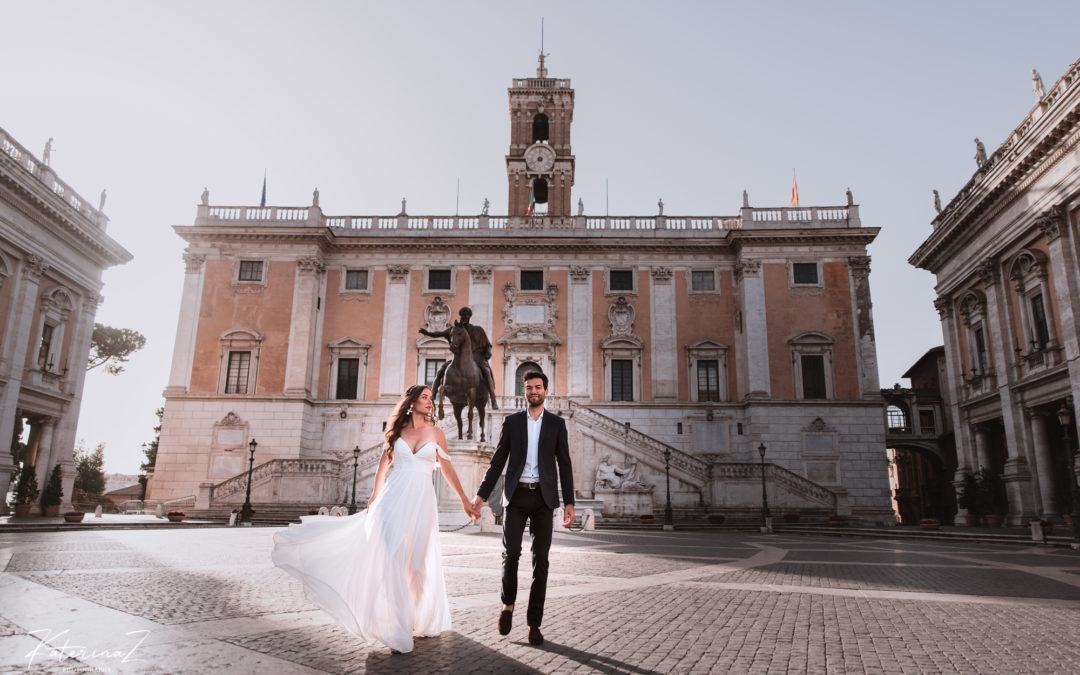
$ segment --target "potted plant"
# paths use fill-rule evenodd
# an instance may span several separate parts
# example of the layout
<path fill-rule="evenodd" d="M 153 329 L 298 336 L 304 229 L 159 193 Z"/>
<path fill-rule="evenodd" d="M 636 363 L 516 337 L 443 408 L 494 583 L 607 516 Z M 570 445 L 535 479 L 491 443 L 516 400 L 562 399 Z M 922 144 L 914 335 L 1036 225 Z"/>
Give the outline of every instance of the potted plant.
<path fill-rule="evenodd" d="M 14 508 L 16 516 L 21 517 L 29 515 L 30 510 L 40 493 L 34 468 L 25 462 L 18 475 L 11 504 Z"/>
<path fill-rule="evenodd" d="M 62 482 L 62 473 L 60 465 L 56 464 L 50 475 L 48 481 L 42 494 L 42 500 L 43 516 L 54 517 L 59 514 L 59 508 L 63 497 Z"/>
<path fill-rule="evenodd" d="M 939 529 L 940 525 L 940 520 L 933 518 L 923 518 L 919 520 L 919 524 L 921 529 L 931 531 Z"/>
<path fill-rule="evenodd" d="M 64 513 L 65 522 L 72 523 L 82 522 L 85 513 L 81 511 L 76 510 L 72 510 Z"/>
<path fill-rule="evenodd" d="M 986 524 L 990 527 L 1001 527 L 1008 510 L 1008 503 L 1005 485 L 1000 475 L 990 469 L 983 467 L 977 476 L 978 488 L 978 497 L 976 501 L 980 506 L 979 511 L 985 514 Z"/>
<path fill-rule="evenodd" d="M 964 516 L 966 526 L 971 527 L 976 527 L 979 523 L 980 515 L 978 499 L 979 486 L 975 474 L 965 471 L 957 495 L 957 505 L 967 511 Z"/>
<path fill-rule="evenodd" d="M 166 515 L 170 522 L 180 522 L 184 519 L 186 514 L 182 511 L 169 511 Z"/>

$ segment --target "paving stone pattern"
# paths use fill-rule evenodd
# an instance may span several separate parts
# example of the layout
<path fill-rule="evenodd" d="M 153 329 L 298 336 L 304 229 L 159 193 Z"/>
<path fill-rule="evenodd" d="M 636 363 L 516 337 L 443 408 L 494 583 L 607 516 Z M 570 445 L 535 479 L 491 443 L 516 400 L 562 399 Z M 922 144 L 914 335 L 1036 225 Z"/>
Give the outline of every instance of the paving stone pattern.
<path fill-rule="evenodd" d="M 142 672 L 377 673 L 736 673 L 795 672 L 826 673 L 1051 673 L 1080 671 L 1080 554 L 1068 550 L 981 544 L 875 540 L 715 532 L 610 532 L 556 534 L 553 546 L 543 648 L 528 645 L 522 611 L 510 636 L 496 634 L 501 543 L 499 536 L 468 531 L 440 534 L 454 627 L 439 637 L 418 639 L 411 654 L 393 655 L 384 645 L 365 645 L 308 602 L 299 583 L 269 563 L 274 527 L 159 531 L 91 531 L 5 535 L 0 540 L 2 574 L 28 593 L 52 594 L 44 605 L 71 598 L 70 630 L 124 620 L 148 621 L 154 640 L 139 663 L 122 665 L 91 658 L 40 660 L 29 668 L 18 663 L 38 622 L 32 601 L 0 604 L 0 673 Z M 518 584 L 523 611 L 530 586 L 527 537 Z"/>

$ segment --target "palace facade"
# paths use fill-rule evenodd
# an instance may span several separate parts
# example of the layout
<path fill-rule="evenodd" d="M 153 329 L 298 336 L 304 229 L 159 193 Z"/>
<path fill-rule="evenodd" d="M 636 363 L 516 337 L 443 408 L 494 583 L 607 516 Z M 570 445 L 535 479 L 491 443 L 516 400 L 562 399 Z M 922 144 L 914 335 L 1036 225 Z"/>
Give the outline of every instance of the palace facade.
<path fill-rule="evenodd" d="M 989 157 L 978 156 L 975 174 L 933 221 L 933 232 L 908 261 L 935 274 L 945 351 L 947 400 L 954 426 L 957 461 L 955 483 L 958 487 L 964 474 L 986 468 L 1005 479 L 1008 502 L 1007 522 L 1018 525 L 1035 516 L 1052 519 L 1070 511 L 1070 483 L 1074 478 L 1071 456 L 1076 446 L 1076 401 L 1080 395 L 1080 294 L 1077 229 L 1080 210 L 1080 65 L 1077 61 L 1048 91 L 1038 91 L 1034 106 L 1020 124 Z"/>
<path fill-rule="evenodd" d="M 131 261 L 132 255 L 106 234 L 107 217 L 57 176 L 45 157 L 41 161 L 0 128 L 0 368 L 0 437 L 8 448 L 28 425 L 26 462 L 35 467 L 39 488 L 44 488 L 48 474 L 57 463 L 63 468 L 63 508 L 70 508 L 74 474 L 73 449 L 96 310 L 101 300 L 102 272 L 109 267 Z M 16 468 L 8 451 L 0 452 L 0 494 L 6 494 Z"/>
<path fill-rule="evenodd" d="M 234 508 L 244 500 L 249 461 L 253 461 L 252 500 L 259 514 L 348 502 L 356 447 L 359 451 L 360 499 L 366 502 L 388 412 L 409 384 L 431 381 L 450 352 L 446 340 L 424 337 L 418 330 L 444 330 L 467 305 L 495 347 L 491 361 L 500 407 L 487 410 L 486 443 L 451 441 L 451 452 L 467 491 L 476 489 L 504 416 L 522 406 L 520 375 L 536 367 L 550 376 L 549 406 L 569 418 L 577 497 L 610 518 L 663 511 L 669 471 L 672 504 L 679 515 L 759 514 L 763 470 L 773 513 L 845 514 L 872 521 L 892 520 L 866 252 L 878 229 L 863 226 L 849 191 L 845 204 L 824 207 L 756 208 L 744 201 L 731 215 L 671 215 L 591 216 L 572 200 L 576 161 L 570 145 L 575 93 L 569 80 L 549 77 L 542 63 L 535 77 L 514 79 L 509 90 L 508 206 L 506 215 L 446 216 L 401 213 L 381 216 L 324 215 L 315 191 L 310 206 L 226 206 L 212 203 L 205 191 L 193 224 L 174 228 L 188 244 L 183 297 L 155 473 L 147 496 L 211 512 Z M 442 425 L 456 439 L 450 414 Z"/>

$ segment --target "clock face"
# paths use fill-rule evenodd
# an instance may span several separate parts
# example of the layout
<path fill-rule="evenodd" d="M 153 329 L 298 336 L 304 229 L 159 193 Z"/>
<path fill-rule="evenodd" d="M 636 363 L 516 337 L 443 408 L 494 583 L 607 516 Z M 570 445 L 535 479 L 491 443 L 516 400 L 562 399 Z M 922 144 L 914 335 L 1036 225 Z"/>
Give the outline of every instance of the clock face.
<path fill-rule="evenodd" d="M 553 167 L 555 162 L 555 153 L 553 149 L 546 145 L 536 144 L 526 150 L 524 156 L 527 168 L 531 171 L 542 173 L 550 172 Z"/>

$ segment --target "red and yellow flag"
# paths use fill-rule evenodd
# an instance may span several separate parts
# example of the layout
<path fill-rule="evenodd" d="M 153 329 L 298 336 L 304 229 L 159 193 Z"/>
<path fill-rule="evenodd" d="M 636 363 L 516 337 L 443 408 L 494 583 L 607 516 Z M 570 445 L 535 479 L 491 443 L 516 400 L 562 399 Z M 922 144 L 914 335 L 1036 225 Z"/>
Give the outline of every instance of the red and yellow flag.
<path fill-rule="evenodd" d="M 794 171 L 793 173 L 793 179 L 791 193 L 790 203 L 793 208 L 799 206 L 799 200 L 798 187 Z"/>

